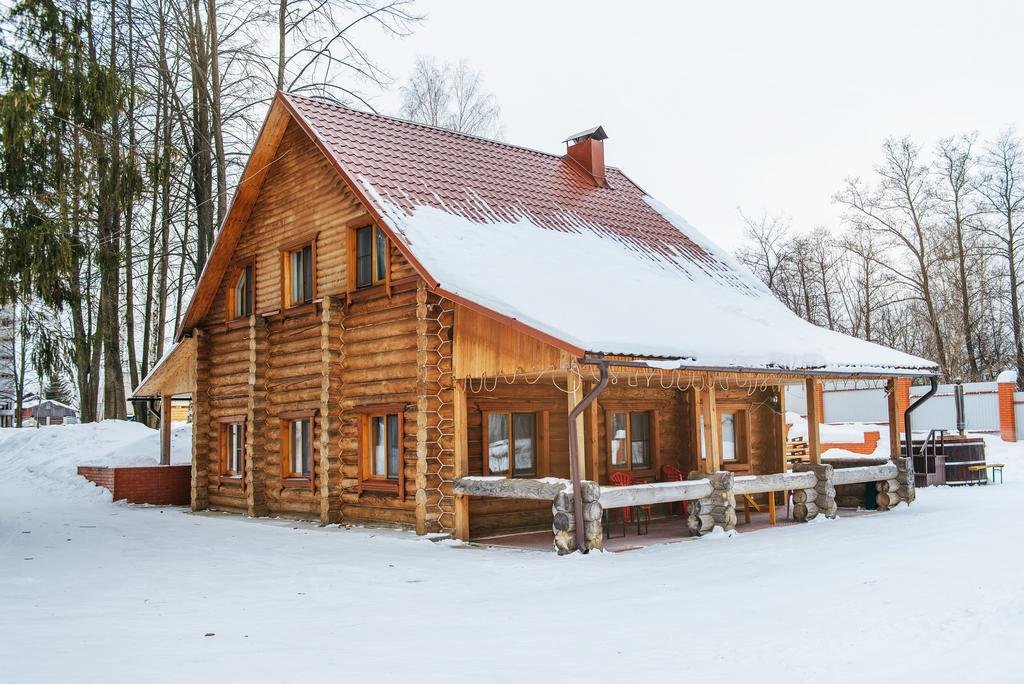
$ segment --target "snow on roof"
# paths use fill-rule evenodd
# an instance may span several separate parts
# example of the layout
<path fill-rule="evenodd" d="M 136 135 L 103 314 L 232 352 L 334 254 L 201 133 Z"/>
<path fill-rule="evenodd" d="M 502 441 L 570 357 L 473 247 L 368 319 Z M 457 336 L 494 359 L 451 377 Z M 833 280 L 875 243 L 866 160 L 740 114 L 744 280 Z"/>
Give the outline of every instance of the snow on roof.
<path fill-rule="evenodd" d="M 818 370 L 838 373 L 937 372 L 933 362 L 815 326 L 796 316 L 768 291 L 751 273 L 675 213 L 646 194 L 618 169 L 607 168 L 608 187 L 600 187 L 557 156 L 287 94 L 286 100 L 332 160 L 374 207 L 406 252 L 414 256 L 433 285 L 588 352 L 664 359 L 653 363 L 663 367 L 738 368 L 784 370 Z"/>
<path fill-rule="evenodd" d="M 41 403 L 77 412 L 77 408 L 54 399 L 35 399 L 23 402 L 22 407 L 24 409 L 28 409 L 37 407 Z"/>

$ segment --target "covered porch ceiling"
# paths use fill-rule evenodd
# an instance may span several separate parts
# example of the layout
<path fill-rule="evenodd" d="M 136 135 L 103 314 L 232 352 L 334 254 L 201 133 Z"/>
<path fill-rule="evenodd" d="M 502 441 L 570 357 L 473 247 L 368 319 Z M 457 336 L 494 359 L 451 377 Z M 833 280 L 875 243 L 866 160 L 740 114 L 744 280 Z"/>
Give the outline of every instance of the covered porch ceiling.
<path fill-rule="evenodd" d="M 178 397 L 191 397 L 195 391 L 196 383 L 195 367 L 196 343 L 194 338 L 189 337 L 178 342 L 161 358 L 132 394 L 131 399 L 152 399 L 169 396 Z"/>

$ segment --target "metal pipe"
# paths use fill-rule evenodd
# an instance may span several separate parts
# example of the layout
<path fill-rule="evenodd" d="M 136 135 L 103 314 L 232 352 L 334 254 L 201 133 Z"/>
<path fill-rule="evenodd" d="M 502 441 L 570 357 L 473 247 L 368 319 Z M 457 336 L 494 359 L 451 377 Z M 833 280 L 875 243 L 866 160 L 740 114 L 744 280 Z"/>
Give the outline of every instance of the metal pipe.
<path fill-rule="evenodd" d="M 579 462 L 578 432 L 577 419 L 604 390 L 609 382 L 609 373 L 608 362 L 603 359 L 587 361 L 591 363 L 595 363 L 599 366 L 600 378 L 598 384 L 585 395 L 577 406 L 572 409 L 569 414 L 569 443 L 570 475 L 573 487 L 574 520 L 575 524 L 575 537 L 578 550 L 583 553 L 587 553 L 583 511 L 582 490 L 582 475 L 580 471 Z"/>
<path fill-rule="evenodd" d="M 962 382 L 957 381 L 954 390 L 954 396 L 956 412 L 956 426 L 958 433 L 961 437 L 965 435 L 966 423 L 964 395 L 964 388 Z"/>
<path fill-rule="evenodd" d="M 938 376 L 934 375 L 929 378 L 931 386 L 927 392 L 909 405 L 904 414 L 905 450 L 905 457 L 912 459 L 913 453 L 911 419 L 911 413 L 936 393 L 939 385 Z M 913 463 L 911 459 L 911 468 Z"/>

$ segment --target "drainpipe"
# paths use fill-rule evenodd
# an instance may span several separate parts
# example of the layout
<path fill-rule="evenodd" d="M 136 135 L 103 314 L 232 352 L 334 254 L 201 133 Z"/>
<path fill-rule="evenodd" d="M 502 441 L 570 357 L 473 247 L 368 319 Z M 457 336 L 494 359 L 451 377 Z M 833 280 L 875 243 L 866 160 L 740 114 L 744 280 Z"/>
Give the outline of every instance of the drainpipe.
<path fill-rule="evenodd" d="M 579 465 L 578 428 L 577 419 L 605 389 L 609 382 L 609 371 L 608 362 L 602 358 L 595 361 L 599 367 L 600 377 L 598 384 L 582 398 L 579 404 L 572 409 L 569 414 L 569 447 L 570 473 L 573 489 L 575 536 L 578 550 L 583 553 L 587 553 L 583 511 L 582 490 L 582 476 Z"/>
<path fill-rule="evenodd" d="M 912 459 L 913 453 L 911 419 L 911 413 L 936 393 L 939 385 L 938 376 L 933 375 L 929 379 L 931 385 L 929 390 L 922 396 L 910 404 L 904 413 L 905 449 L 905 457 Z"/>

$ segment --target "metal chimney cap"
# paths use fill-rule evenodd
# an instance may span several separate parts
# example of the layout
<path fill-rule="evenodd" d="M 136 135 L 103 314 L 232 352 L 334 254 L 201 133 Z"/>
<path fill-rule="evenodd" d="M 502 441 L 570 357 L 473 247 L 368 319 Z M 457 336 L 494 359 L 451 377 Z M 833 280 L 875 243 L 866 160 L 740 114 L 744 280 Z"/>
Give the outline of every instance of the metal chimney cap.
<path fill-rule="evenodd" d="M 567 143 L 569 142 L 578 143 L 585 139 L 604 140 L 608 138 L 608 136 L 601 125 L 591 128 L 570 136 L 563 141 Z"/>

